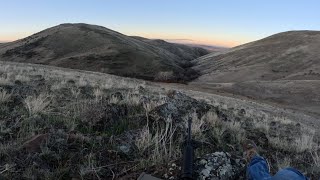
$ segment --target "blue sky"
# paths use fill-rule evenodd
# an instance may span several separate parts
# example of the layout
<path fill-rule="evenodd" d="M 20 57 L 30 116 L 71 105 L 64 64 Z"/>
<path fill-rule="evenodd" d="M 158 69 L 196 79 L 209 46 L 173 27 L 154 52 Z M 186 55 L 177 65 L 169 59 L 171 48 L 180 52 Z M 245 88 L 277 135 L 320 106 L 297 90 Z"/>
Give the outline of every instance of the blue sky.
<path fill-rule="evenodd" d="M 25 37 L 46 28 L 63 23 L 73 23 L 80 22 L 101 25 L 128 35 L 138 35 L 150 38 L 175 39 L 189 39 L 196 43 L 211 44 L 226 46 L 233 46 L 259 39 L 280 32 L 291 30 L 320 30 L 320 0 L 270 0 L 266 1 L 250 0 L 219 0 L 118 0 L 0 0 L 0 41 L 10 41 Z"/>

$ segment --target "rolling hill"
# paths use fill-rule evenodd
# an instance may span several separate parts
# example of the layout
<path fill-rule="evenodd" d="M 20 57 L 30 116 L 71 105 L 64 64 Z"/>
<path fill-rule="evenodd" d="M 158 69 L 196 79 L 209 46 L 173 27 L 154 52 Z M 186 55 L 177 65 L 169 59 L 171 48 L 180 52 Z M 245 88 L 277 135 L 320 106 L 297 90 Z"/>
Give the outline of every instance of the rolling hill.
<path fill-rule="evenodd" d="M 141 37 L 133 36 L 132 37 L 147 43 L 166 50 L 182 58 L 182 60 L 189 61 L 193 60 L 197 58 L 205 55 L 209 53 L 208 52 L 205 48 L 193 47 L 186 45 L 174 43 L 170 43 L 166 41 L 159 39 L 149 39 Z"/>
<path fill-rule="evenodd" d="M 291 31 L 278 34 L 253 42 L 236 47 L 223 52 L 212 53 L 199 58 L 193 61 L 196 64 L 194 68 L 200 72 L 201 76 L 190 84 L 191 86 L 198 87 L 200 86 L 202 90 L 213 92 L 227 93 L 232 96 L 237 95 L 258 101 L 263 101 L 291 108 L 297 110 L 301 110 L 319 116 L 320 106 L 320 73 L 320 31 Z"/>
<path fill-rule="evenodd" d="M 226 51 L 206 55 L 195 60 L 197 64 L 195 69 L 202 71 L 202 77 L 199 78 L 199 81 L 214 82 L 237 82 L 253 80 L 266 80 L 295 79 L 320 79 L 320 52 L 320 31 L 293 31 L 291 32 L 286 32 L 274 35 L 261 40 L 236 47 Z"/>
<path fill-rule="evenodd" d="M 23 39 L 13 42 L 0 45 L 0 60 L 5 61 L 22 62 L 48 65 L 101 72 L 125 76 L 134 77 L 151 80 L 157 79 L 162 80 L 159 76 L 165 74 L 167 79 L 174 81 L 185 80 L 195 77 L 197 73 L 191 70 L 187 62 L 208 53 L 206 50 L 199 48 L 191 48 L 187 46 L 171 44 L 166 42 L 161 44 L 130 37 L 106 28 L 99 26 L 84 24 L 62 24 L 45 30 Z"/>

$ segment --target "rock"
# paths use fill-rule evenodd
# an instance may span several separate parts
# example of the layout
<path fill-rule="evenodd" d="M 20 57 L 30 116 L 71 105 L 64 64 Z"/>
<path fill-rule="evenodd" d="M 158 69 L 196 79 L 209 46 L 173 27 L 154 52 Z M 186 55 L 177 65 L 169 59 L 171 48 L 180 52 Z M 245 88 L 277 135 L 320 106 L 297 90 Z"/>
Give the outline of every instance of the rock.
<path fill-rule="evenodd" d="M 209 105 L 203 102 L 200 102 L 181 93 L 177 92 L 176 92 L 173 98 L 169 98 L 167 102 L 164 104 L 157 107 L 150 112 L 150 115 L 152 119 L 157 120 L 166 120 L 170 117 L 176 122 L 181 122 L 186 115 L 189 115 L 194 112 L 196 113 L 199 119 L 210 109 Z"/>
<path fill-rule="evenodd" d="M 119 148 L 119 150 L 125 154 L 129 154 L 130 150 L 131 152 L 131 147 L 128 145 L 121 145 L 117 148 Z"/>
<path fill-rule="evenodd" d="M 169 98 L 174 98 L 175 94 L 176 96 L 177 91 L 175 90 L 168 90 L 166 94 Z"/>
<path fill-rule="evenodd" d="M 31 139 L 27 141 L 22 145 L 27 151 L 27 152 L 31 153 L 40 152 L 41 150 L 41 144 L 45 141 L 47 140 L 48 136 L 48 134 L 39 134 L 35 136 Z"/>
<path fill-rule="evenodd" d="M 234 158 L 228 153 L 222 152 L 216 152 L 214 153 L 205 155 L 205 156 L 196 161 L 195 166 L 195 170 L 199 179 L 205 179 L 203 180 L 210 179 L 244 179 L 243 175 L 243 171 L 245 168 L 245 163 L 243 160 Z"/>
<path fill-rule="evenodd" d="M 164 174 L 164 178 L 167 179 L 169 178 L 168 174 Z"/>
<path fill-rule="evenodd" d="M 210 175 L 211 168 L 210 170 L 208 169 L 203 169 L 200 174 L 201 175 L 205 177 L 209 177 Z"/>
<path fill-rule="evenodd" d="M 208 164 L 206 163 L 208 162 L 204 159 L 203 159 L 198 163 L 202 165 Z"/>
<path fill-rule="evenodd" d="M 92 105 L 85 109 L 86 110 L 82 112 L 81 116 L 84 123 L 88 123 L 88 125 L 92 127 L 95 131 L 103 131 L 106 129 L 110 127 L 110 125 L 119 122 L 119 118 L 120 119 L 126 116 L 127 116 L 128 110 L 127 106 L 124 104 L 115 104 L 102 106 L 98 104 L 93 103 Z"/>
<path fill-rule="evenodd" d="M 90 138 L 86 137 L 83 135 L 78 133 L 70 132 L 69 134 L 68 132 L 67 139 L 68 143 L 74 143 L 75 141 L 84 142 L 89 142 L 90 140 Z M 64 140 L 65 139 L 61 140 L 64 141 Z"/>

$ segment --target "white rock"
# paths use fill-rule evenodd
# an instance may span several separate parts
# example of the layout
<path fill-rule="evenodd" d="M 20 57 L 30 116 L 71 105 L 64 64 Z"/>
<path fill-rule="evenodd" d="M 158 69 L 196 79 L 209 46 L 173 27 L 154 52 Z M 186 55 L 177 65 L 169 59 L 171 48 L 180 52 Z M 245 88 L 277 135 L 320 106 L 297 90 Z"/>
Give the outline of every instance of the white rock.
<path fill-rule="evenodd" d="M 168 174 L 164 174 L 164 178 L 167 179 L 169 178 Z"/>
<path fill-rule="evenodd" d="M 199 162 L 202 166 L 203 165 L 207 164 L 207 160 L 203 159 Z"/>
<path fill-rule="evenodd" d="M 201 172 L 201 174 L 205 177 L 209 177 L 210 175 L 210 171 L 207 169 L 203 169 Z"/>

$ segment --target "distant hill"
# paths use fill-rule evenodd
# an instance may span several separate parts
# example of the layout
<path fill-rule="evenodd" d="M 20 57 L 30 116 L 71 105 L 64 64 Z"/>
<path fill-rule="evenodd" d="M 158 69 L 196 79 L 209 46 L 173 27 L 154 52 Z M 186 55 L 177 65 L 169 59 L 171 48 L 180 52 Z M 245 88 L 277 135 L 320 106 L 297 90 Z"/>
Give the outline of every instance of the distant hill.
<path fill-rule="evenodd" d="M 210 45 L 196 44 L 183 44 L 191 47 L 196 47 L 205 49 L 212 53 L 213 52 L 219 52 L 228 50 L 230 48 L 224 47 Z"/>
<path fill-rule="evenodd" d="M 204 55 L 208 54 L 208 50 L 204 49 L 205 48 L 193 47 L 186 45 L 174 43 L 170 43 L 166 41 L 159 39 L 149 39 L 141 37 L 135 36 L 131 36 L 134 38 L 145 42 L 152 45 L 159 47 L 168 51 L 180 57 L 182 60 L 189 61 L 193 60 Z"/>
<path fill-rule="evenodd" d="M 212 53 L 194 60 L 197 65 L 196 65 L 195 69 L 199 70 L 203 75 L 197 81 L 210 82 L 239 82 L 253 80 L 274 80 L 287 79 L 309 80 L 320 79 L 320 31 L 293 31 L 276 34 L 261 40 L 239 46 L 222 52 Z"/>
<path fill-rule="evenodd" d="M 290 108 L 296 110 L 301 110 L 307 113 L 320 117 L 320 47 L 320 31 L 291 31 L 278 34 L 253 42 L 236 47 L 223 52 L 212 53 L 199 58 L 193 61 L 196 64 L 194 68 L 201 73 L 201 76 L 189 85 L 195 87 L 201 90 L 232 96 L 240 96 L 247 99 L 274 104 Z"/>
<path fill-rule="evenodd" d="M 23 62 L 50 65 L 78 69 L 103 72 L 117 75 L 141 78 L 151 80 L 155 80 L 186 81 L 197 76 L 197 73 L 190 68 L 190 60 L 201 56 L 208 53 L 208 51 L 200 48 L 190 48 L 186 46 L 182 46 L 169 43 L 165 43 L 165 46 L 151 41 L 133 38 L 100 26 L 84 24 L 62 24 L 45 30 L 23 39 L 13 42 L 1 44 L 0 49 L 0 60 L 5 61 Z M 175 51 L 170 50 L 175 48 Z"/>
<path fill-rule="evenodd" d="M 219 46 L 215 45 L 209 45 L 205 44 L 197 43 L 191 39 L 165 39 L 165 41 L 172 43 L 185 45 L 188 46 L 193 47 L 197 47 L 205 49 L 209 51 L 210 52 L 214 52 L 223 51 L 229 49 L 228 47 Z"/>

